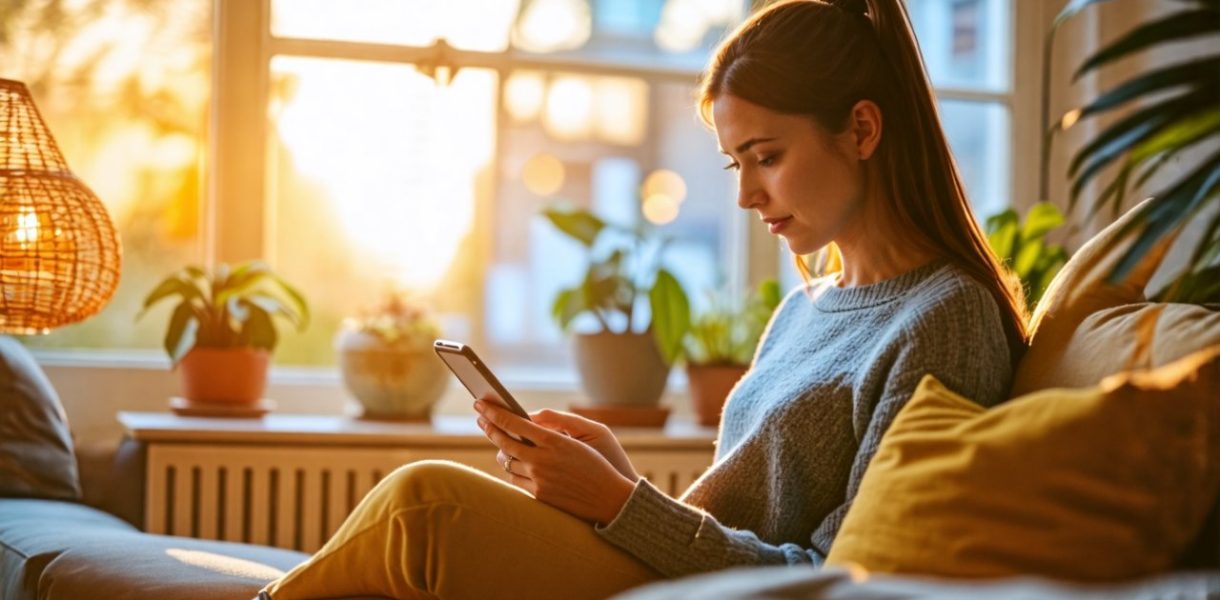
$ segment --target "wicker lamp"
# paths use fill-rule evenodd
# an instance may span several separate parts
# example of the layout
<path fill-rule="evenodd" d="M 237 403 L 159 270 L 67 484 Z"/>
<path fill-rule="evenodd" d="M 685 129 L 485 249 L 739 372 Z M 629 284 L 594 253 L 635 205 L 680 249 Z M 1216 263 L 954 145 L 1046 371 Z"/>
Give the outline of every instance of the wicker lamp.
<path fill-rule="evenodd" d="M 70 170 L 23 83 L 0 78 L 0 333 L 21 334 L 41 334 L 59 326 L 80 321 L 98 313 L 116 291 L 120 270 L 120 241 L 101 201 Z"/>

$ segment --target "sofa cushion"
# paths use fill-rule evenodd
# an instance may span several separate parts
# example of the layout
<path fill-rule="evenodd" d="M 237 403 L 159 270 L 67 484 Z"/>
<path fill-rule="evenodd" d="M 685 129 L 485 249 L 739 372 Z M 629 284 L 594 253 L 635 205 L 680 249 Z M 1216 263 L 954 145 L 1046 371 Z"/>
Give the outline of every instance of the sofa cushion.
<path fill-rule="evenodd" d="M 79 504 L 41 500 L 0 499 L 0 582 L 0 596 L 8 600 L 38 599 L 42 600 L 96 598 L 139 600 L 173 598 L 177 600 L 252 598 L 264 584 L 308 558 L 305 554 L 275 548 L 141 533 L 122 520 Z"/>
<path fill-rule="evenodd" d="M 81 497 L 77 468 L 66 417 L 54 388 L 26 349 L 12 337 L 0 336 L 0 497 L 18 497 L 77 500 Z"/>
<path fill-rule="evenodd" d="M 1124 371 L 1157 368 L 1204 348 L 1220 344 L 1220 312 L 1200 305 L 1169 303 L 1135 303 L 1099 310 L 1089 315 L 1063 340 L 1056 339 L 1055 360 L 1041 361 L 1040 357 L 1050 353 L 1040 341 L 1037 352 L 1012 391 L 1013 396 L 1053 387 L 1081 387 L 1094 385 L 1105 377 Z"/>
<path fill-rule="evenodd" d="M 821 569 L 775 566 L 769 567 L 734 569 L 706 575 L 652 584 L 615 596 L 612 600 L 739 600 L 764 598 L 772 600 L 920 600 L 1152 600 L 1217 598 L 1220 594 L 1220 573 L 1177 573 L 1117 584 L 1074 584 L 1030 577 L 1013 578 L 984 583 L 918 577 L 875 575 L 835 568 Z"/>
<path fill-rule="evenodd" d="M 988 410 L 954 393 L 928 375 L 883 438 L 828 556 L 827 564 L 857 564 L 871 571 L 973 578 L 1033 574 L 1072 580 L 1105 581 L 1125 579 L 1165 571 L 1180 557 L 1202 527 L 1220 488 L 1220 355 L 1220 345 L 1153 371 L 1120 374 L 1092 388 L 1042 390 Z"/>
<path fill-rule="evenodd" d="M 1216 343 L 1220 338 L 1216 313 L 1200 306 L 1148 303 L 1145 290 L 1177 236 L 1176 231 L 1155 244 L 1122 282 L 1110 283 L 1105 279 L 1136 237 L 1125 230 L 1151 199 L 1131 209 L 1081 247 L 1055 277 L 1033 311 L 1030 344 L 1014 375 L 1011 397 L 1042 389 L 1096 384 L 1102 377 L 1135 368 L 1157 367 Z"/>

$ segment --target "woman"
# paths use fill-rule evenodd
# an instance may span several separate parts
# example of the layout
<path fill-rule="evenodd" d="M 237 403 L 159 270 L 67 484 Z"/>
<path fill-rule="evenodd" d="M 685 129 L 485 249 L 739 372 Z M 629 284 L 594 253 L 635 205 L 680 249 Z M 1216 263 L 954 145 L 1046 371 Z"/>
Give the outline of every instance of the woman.
<path fill-rule="evenodd" d="M 802 1 L 777 4 L 750 18 L 719 48 L 702 83 L 701 109 L 739 178 L 739 207 L 755 213 L 800 256 L 829 246 L 839 269 L 790 293 L 770 323 L 750 371 L 733 391 L 724 412 L 715 463 L 680 499 L 669 498 L 636 473 L 620 445 L 605 427 L 574 415 L 543 410 L 530 423 L 480 399 L 479 424 L 500 451 L 497 457 L 516 488 L 458 465 L 428 461 L 403 467 L 377 486 L 318 555 L 266 588 L 275 600 L 368 594 L 403 598 L 546 597 L 603 597 L 648 581 L 746 565 L 822 563 L 883 434 L 922 376 L 931 373 L 959 393 L 988 406 L 1002 399 L 1025 338 L 1023 301 L 1017 286 L 993 256 L 972 215 L 934 110 L 934 101 L 901 0 Z M 537 446 L 518 444 L 509 434 L 530 438 Z"/>

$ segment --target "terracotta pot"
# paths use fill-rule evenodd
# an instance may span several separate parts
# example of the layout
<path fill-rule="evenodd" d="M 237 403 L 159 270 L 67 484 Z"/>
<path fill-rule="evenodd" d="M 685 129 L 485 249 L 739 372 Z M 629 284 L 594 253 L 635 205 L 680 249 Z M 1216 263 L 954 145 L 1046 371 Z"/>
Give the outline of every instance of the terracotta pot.
<path fill-rule="evenodd" d="M 251 348 L 219 348 L 195 347 L 184 356 L 177 368 L 182 388 L 183 397 L 192 402 L 235 404 L 254 404 L 261 399 L 266 387 L 270 356 L 268 350 Z"/>
<path fill-rule="evenodd" d="M 662 358 L 651 333 L 631 334 L 619 334 L 604 332 L 596 334 L 576 334 L 573 339 L 576 365 L 581 376 L 581 385 L 593 406 L 609 405 L 646 407 L 657 406 L 665 387 L 669 370 Z"/>
<path fill-rule="evenodd" d="M 746 372 L 748 367 L 733 365 L 689 365 L 687 369 L 690 396 L 692 400 L 692 407 L 698 423 L 704 426 L 718 426 L 726 399 L 732 389 Z"/>
<path fill-rule="evenodd" d="M 445 391 L 451 378 L 448 370 L 430 347 L 413 347 L 391 344 L 374 334 L 355 330 L 343 330 L 335 337 L 344 386 L 361 405 L 363 418 L 401 420 L 429 420 L 433 408 Z"/>

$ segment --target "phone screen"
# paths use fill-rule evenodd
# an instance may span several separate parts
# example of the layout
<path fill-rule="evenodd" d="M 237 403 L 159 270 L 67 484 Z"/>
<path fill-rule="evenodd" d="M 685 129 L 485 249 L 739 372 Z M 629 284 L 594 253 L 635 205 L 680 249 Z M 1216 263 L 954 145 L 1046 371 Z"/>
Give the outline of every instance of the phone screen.
<path fill-rule="evenodd" d="M 436 340 L 434 348 L 438 355 L 475 399 L 489 396 L 506 408 L 526 420 L 530 420 L 528 413 L 521 407 L 490 370 L 478 357 L 470 347 L 462 343 L 445 340 Z M 528 439 L 518 438 L 521 442 L 533 445 Z"/>

